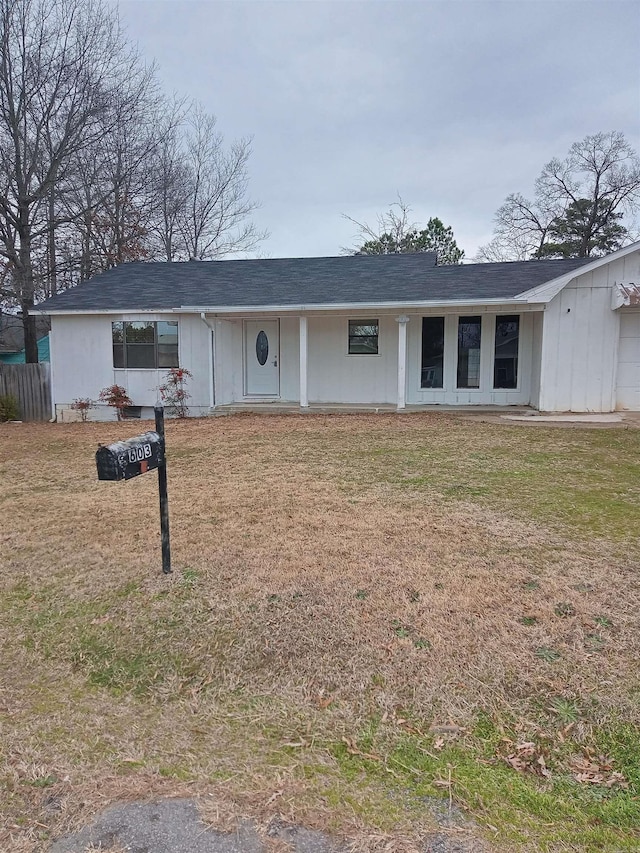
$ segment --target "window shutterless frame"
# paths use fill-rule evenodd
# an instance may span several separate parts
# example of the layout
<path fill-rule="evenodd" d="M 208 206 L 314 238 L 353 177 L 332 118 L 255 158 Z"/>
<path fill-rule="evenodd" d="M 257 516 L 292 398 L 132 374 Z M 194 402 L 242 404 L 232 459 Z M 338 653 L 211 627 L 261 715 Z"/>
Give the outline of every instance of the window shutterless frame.
<path fill-rule="evenodd" d="M 421 364 L 420 385 L 421 389 L 443 389 L 444 385 L 445 322 L 445 316 L 422 317 Z"/>
<path fill-rule="evenodd" d="M 378 319 L 365 319 L 363 320 L 349 320 L 348 343 L 348 354 L 353 355 L 379 355 L 379 323 Z"/>
<path fill-rule="evenodd" d="M 179 354 L 178 321 L 117 321 L 112 323 L 113 366 L 117 369 L 158 369 L 179 367 Z"/>
<path fill-rule="evenodd" d="M 471 316 L 458 316 L 457 345 L 456 388 L 460 390 L 479 390 L 481 385 L 481 350 L 482 328 L 482 317 L 478 315 Z"/>
<path fill-rule="evenodd" d="M 496 315 L 494 342 L 493 388 L 497 390 L 514 390 L 518 388 L 519 368 L 520 315 Z"/>

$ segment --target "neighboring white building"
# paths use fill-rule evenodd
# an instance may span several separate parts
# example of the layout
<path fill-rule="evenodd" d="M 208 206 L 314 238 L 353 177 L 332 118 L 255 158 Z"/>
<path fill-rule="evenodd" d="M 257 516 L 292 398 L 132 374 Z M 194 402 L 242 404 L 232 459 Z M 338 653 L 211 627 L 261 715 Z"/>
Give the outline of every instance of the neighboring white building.
<path fill-rule="evenodd" d="M 447 405 L 528 406 L 545 411 L 607 412 L 619 409 L 640 410 L 640 242 L 602 258 L 438 266 L 432 253 L 380 256 L 123 264 L 37 306 L 51 316 L 52 393 L 56 416 L 66 419 L 74 398 L 97 398 L 103 386 L 123 385 L 142 416 L 149 417 L 168 367 L 180 365 L 192 372 L 190 414 L 207 414 L 223 407 L 280 403 L 303 408 L 335 404 L 405 407 Z M 100 405 L 91 415 L 102 420 L 115 417 L 114 410 Z"/>

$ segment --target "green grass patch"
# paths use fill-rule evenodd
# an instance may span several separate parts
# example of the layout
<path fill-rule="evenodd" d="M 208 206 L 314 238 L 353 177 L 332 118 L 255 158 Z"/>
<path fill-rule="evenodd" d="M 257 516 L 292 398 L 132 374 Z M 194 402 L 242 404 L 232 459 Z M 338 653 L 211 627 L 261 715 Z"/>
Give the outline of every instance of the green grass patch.
<path fill-rule="evenodd" d="M 631 851 L 640 849 L 640 734 L 631 726 L 618 726 L 601 731 L 593 747 L 605 750 L 614 760 L 616 769 L 625 776 L 628 788 L 580 783 L 573 778 L 567 760 L 573 751 L 579 751 L 579 744 L 562 742 L 562 748 L 554 749 L 552 743 L 546 744 L 550 774 L 548 778 L 514 770 L 499 753 L 506 755 L 505 736 L 517 736 L 485 715 L 480 715 L 472 734 L 454 742 L 434 743 L 436 738 L 413 735 L 389 736 L 376 722 L 366 727 L 354 743 L 336 743 L 330 748 L 342 777 L 351 785 L 357 782 L 360 792 L 359 814 L 367 812 L 367 784 L 384 787 L 391 802 L 409 796 L 415 804 L 439 798 L 455 804 L 503 845 L 526 845 L 533 835 L 540 850 L 577 849 L 585 851 Z"/>
<path fill-rule="evenodd" d="M 640 430 L 563 430 L 499 427 L 476 424 L 474 430 L 476 442 L 482 445 L 482 452 L 474 452 L 474 444 L 469 444 L 469 427 L 465 424 L 451 423 L 446 430 L 425 430 L 423 436 L 412 434 L 410 443 L 402 434 L 396 436 L 390 431 L 377 431 L 364 440 L 357 452 L 351 449 L 340 458 L 341 470 L 345 479 L 362 482 L 362 472 L 366 471 L 371 484 L 384 483 L 402 491 L 441 497 L 445 500 L 469 501 L 501 510 L 507 507 L 520 517 L 571 527 L 576 531 L 614 539 L 627 538 L 635 529 L 640 491 Z"/>

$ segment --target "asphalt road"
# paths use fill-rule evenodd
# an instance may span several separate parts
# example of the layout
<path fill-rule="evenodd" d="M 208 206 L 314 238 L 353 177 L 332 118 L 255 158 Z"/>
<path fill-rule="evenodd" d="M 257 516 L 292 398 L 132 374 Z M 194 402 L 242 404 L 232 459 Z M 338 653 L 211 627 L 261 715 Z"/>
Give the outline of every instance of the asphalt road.
<path fill-rule="evenodd" d="M 111 849 L 131 853 L 268 853 L 269 847 L 262 840 L 251 822 L 242 822 L 234 833 L 225 833 L 209 828 L 201 821 L 195 799 L 165 799 L 152 802 L 136 802 L 112 806 L 97 817 L 92 824 L 78 832 L 55 841 L 49 849 L 49 853 L 84 853 L 89 848 L 107 852 Z M 272 838 L 289 844 L 295 853 L 348 853 L 349 845 L 322 833 L 276 821 L 271 822 L 267 834 Z M 423 853 L 488 853 L 488 848 L 475 838 L 442 831 L 426 837 L 419 843 Z"/>

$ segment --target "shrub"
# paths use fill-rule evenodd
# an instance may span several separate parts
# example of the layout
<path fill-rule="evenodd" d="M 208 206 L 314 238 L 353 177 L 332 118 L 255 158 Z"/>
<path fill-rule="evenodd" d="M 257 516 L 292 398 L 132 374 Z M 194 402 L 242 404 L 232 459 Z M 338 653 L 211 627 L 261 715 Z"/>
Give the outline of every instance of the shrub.
<path fill-rule="evenodd" d="M 128 396 L 125 388 L 116 384 L 103 388 L 99 394 L 99 400 L 116 409 L 118 421 L 123 420 L 123 410 L 127 407 L 132 405 L 132 401 Z"/>
<path fill-rule="evenodd" d="M 18 402 L 15 396 L 11 394 L 6 394 L 4 395 L 0 395 L 0 422 L 11 421 L 20 419 L 20 411 Z"/>
<path fill-rule="evenodd" d="M 189 411 L 186 401 L 191 396 L 185 387 L 187 380 L 191 378 L 192 374 L 185 368 L 173 368 L 168 371 L 163 384 L 159 386 L 159 391 L 163 402 L 172 414 L 174 414 L 179 418 L 187 418 Z"/>
<path fill-rule="evenodd" d="M 88 411 L 96 406 L 95 405 L 94 401 L 89 398 L 76 398 L 70 406 L 71 409 L 80 412 L 81 422 L 86 422 L 88 418 Z"/>

